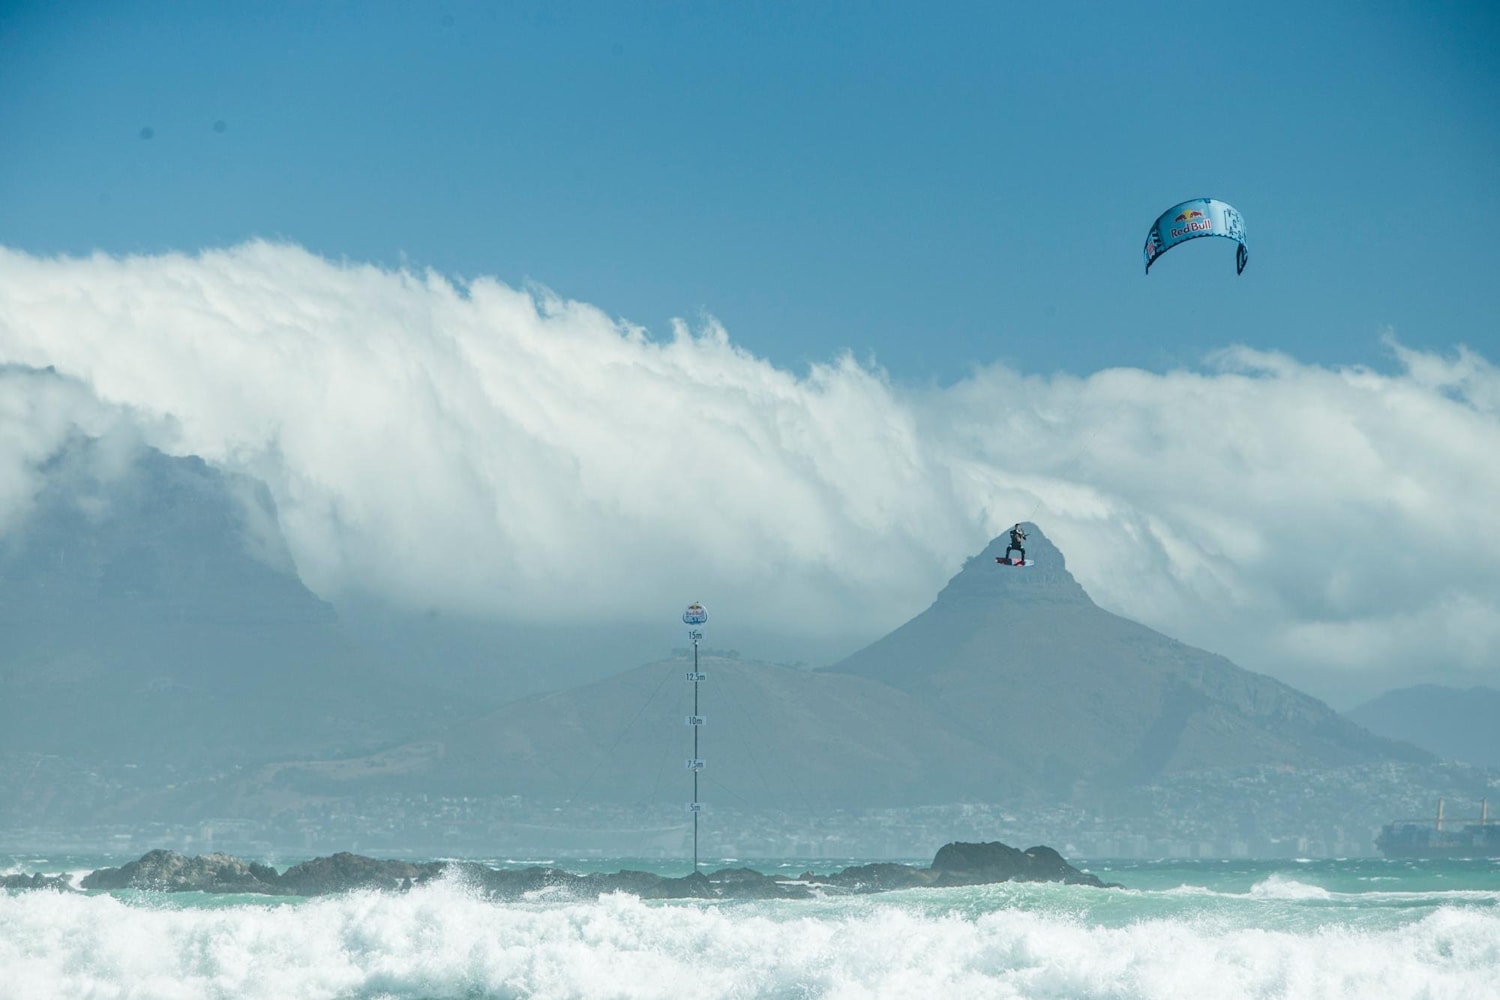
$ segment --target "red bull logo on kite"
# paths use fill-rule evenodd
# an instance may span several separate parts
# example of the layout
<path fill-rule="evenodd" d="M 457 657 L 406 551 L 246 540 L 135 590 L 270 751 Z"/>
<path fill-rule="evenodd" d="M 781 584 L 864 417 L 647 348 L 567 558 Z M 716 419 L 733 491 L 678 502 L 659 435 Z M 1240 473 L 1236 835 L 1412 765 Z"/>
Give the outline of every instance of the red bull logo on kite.
<path fill-rule="evenodd" d="M 1201 210 L 1191 209 L 1178 214 L 1173 221 L 1181 225 L 1170 230 L 1170 238 L 1175 239 L 1198 233 L 1212 232 L 1214 223 Z"/>

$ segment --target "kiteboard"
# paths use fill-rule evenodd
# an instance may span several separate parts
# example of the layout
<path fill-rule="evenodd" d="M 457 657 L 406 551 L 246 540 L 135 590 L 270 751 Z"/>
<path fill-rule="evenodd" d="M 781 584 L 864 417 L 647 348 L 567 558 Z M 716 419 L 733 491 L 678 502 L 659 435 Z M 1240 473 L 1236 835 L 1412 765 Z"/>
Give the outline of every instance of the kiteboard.
<path fill-rule="evenodd" d="M 1002 557 L 996 557 L 996 562 L 1003 565 L 1023 568 L 1033 566 L 1035 561 Z"/>

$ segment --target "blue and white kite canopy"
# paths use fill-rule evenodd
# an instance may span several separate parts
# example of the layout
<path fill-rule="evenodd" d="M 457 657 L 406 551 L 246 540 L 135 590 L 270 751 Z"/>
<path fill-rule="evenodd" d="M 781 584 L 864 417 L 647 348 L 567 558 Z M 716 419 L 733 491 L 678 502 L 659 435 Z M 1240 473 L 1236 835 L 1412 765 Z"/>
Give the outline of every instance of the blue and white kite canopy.
<path fill-rule="evenodd" d="M 1212 198 L 1200 198 L 1181 203 L 1163 213 L 1156 221 L 1149 232 L 1144 249 L 1146 271 L 1148 275 L 1151 265 L 1166 251 L 1183 242 L 1200 237 L 1213 236 L 1228 238 L 1237 241 L 1236 267 L 1237 273 L 1242 273 L 1248 260 L 1244 220 L 1236 208 L 1226 203 Z"/>

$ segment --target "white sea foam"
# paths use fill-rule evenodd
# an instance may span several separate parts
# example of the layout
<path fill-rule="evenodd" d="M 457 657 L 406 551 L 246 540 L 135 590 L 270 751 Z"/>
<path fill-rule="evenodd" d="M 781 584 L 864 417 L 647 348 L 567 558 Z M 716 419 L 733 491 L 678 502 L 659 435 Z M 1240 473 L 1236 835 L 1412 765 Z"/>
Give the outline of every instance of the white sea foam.
<path fill-rule="evenodd" d="M 1169 889 L 1161 890 L 1162 895 L 1181 896 L 1216 896 L 1225 895 L 1220 891 L 1202 886 L 1183 884 Z"/>
<path fill-rule="evenodd" d="M 1250 891 L 1251 897 L 1261 899 L 1296 900 L 1323 900 L 1331 898 L 1330 892 L 1322 887 L 1308 884 L 1276 874 L 1272 875 L 1253 886 Z"/>
<path fill-rule="evenodd" d="M 289 998 L 648 997 L 913 997 L 1149 1000 L 1371 997 L 1495 997 L 1500 955 L 1500 916 L 1492 911 L 1445 905 L 1401 923 L 1365 923 L 1361 909 L 1309 932 L 1270 930 L 1202 916 L 1146 917 L 1107 927 L 1084 918 L 1006 907 L 942 910 L 882 896 L 818 902 L 652 904 L 619 894 L 586 903 L 496 904 L 450 881 L 400 894 L 360 893 L 293 904 L 212 906 L 173 897 L 118 898 L 35 892 L 0 897 L 0 1000 Z"/>

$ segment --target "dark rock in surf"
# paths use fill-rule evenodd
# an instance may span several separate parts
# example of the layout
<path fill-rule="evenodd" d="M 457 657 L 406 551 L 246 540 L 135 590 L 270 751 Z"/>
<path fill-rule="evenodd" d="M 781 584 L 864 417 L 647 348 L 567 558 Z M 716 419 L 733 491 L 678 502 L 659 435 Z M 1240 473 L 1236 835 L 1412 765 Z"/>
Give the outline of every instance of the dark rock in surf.
<path fill-rule="evenodd" d="M 491 898 L 516 899 L 528 896 L 535 898 L 586 899 L 617 892 L 631 894 L 643 899 L 784 898 L 802 898 L 810 894 L 806 887 L 793 884 L 745 868 L 725 869 L 709 875 L 700 872 L 674 877 L 632 870 L 609 873 L 574 874 L 558 868 L 536 866 L 520 869 L 494 869 L 471 862 L 452 866 L 452 874 Z"/>
<path fill-rule="evenodd" d="M 1038 846 L 1022 851 L 999 842 L 977 843 L 955 842 L 946 845 L 937 852 L 931 867 L 937 876 L 934 884 L 946 886 L 961 886 L 1013 881 L 1053 881 L 1102 887 L 1107 886 L 1095 876 L 1082 872 L 1069 864 L 1051 847 Z"/>
<path fill-rule="evenodd" d="M 188 858 L 175 852 L 155 850 L 121 867 L 96 870 L 81 881 L 82 888 L 93 890 L 141 889 L 171 892 L 255 893 L 312 897 L 356 890 L 406 891 L 445 875 L 495 899 L 589 899 L 620 891 L 644 899 L 807 899 L 819 892 L 826 894 L 862 894 L 914 888 L 977 885 L 1011 881 L 1054 881 L 1098 887 L 1117 887 L 1071 866 L 1053 849 L 1041 845 L 1024 851 L 997 842 L 974 844 L 956 842 L 943 846 L 927 869 L 889 862 L 852 866 L 824 876 L 809 871 L 797 878 L 772 877 L 743 866 L 674 877 L 633 870 L 578 875 L 549 865 L 500 870 L 475 862 L 410 862 L 369 858 L 344 852 L 298 864 L 280 875 L 271 867 L 220 854 Z M 41 876 L 15 876 L 23 888 L 39 888 Z"/>
<path fill-rule="evenodd" d="M 480 893 L 496 898 L 517 899 L 527 895 L 572 898 L 576 893 L 579 876 L 561 869 L 545 866 L 533 866 L 517 869 L 497 869 L 475 862 L 460 862 L 449 866 L 448 873 Z"/>
<path fill-rule="evenodd" d="M 440 861 L 417 864 L 392 860 L 378 860 L 342 851 L 330 857 L 314 859 L 289 868 L 276 882 L 280 891 L 295 895 L 312 896 L 362 889 L 399 890 L 405 885 L 423 883 L 441 874 L 446 865 Z"/>
<path fill-rule="evenodd" d="M 724 898 L 747 899 L 800 899 L 813 897 L 809 887 L 742 867 L 716 871 L 708 876 L 707 881 L 715 896 Z"/>
<path fill-rule="evenodd" d="M 663 877 L 656 889 L 641 898 L 674 899 L 699 899 L 714 898 L 720 895 L 714 888 L 709 878 L 701 872 L 695 872 L 681 877 Z"/>
<path fill-rule="evenodd" d="M 77 891 L 66 875 L 49 876 L 39 873 L 28 875 L 12 875 L 0 877 L 0 889 L 25 891 L 46 890 L 61 892 L 72 892 Z"/>
<path fill-rule="evenodd" d="M 848 867 L 838 872 L 820 876 L 809 873 L 803 876 L 803 880 L 817 882 L 823 885 L 854 893 L 871 893 L 927 886 L 937 884 L 936 878 L 930 870 L 897 863 L 875 863 L 866 865 Z"/>
<path fill-rule="evenodd" d="M 196 891 L 219 893 L 281 893 L 276 871 L 268 866 L 245 862 L 238 858 L 218 853 L 189 858 L 179 853 L 163 850 L 154 850 L 121 867 L 100 869 L 84 877 L 80 884 L 84 890 L 140 889 L 175 892 Z"/>

